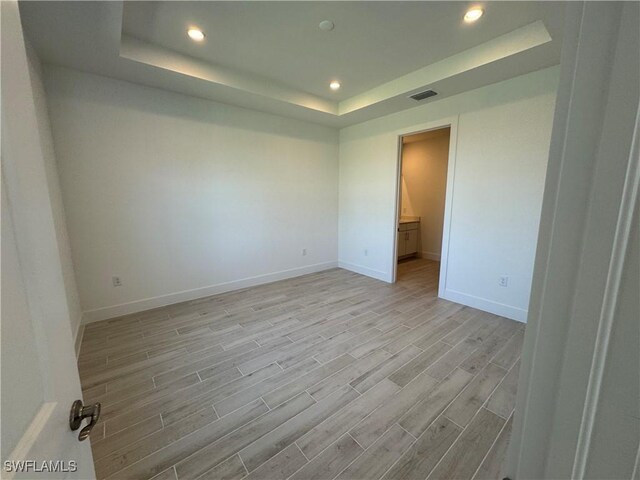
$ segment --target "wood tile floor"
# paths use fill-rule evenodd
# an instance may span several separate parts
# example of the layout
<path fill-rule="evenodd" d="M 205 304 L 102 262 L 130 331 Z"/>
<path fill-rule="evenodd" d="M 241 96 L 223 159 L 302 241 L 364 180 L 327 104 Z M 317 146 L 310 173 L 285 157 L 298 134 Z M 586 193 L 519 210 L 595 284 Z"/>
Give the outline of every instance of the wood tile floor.
<path fill-rule="evenodd" d="M 497 479 L 510 435 L 524 325 L 437 298 L 437 262 L 416 259 L 400 264 L 398 282 L 393 286 L 340 268 L 89 325 L 85 331 L 79 362 L 85 402 L 102 402 L 102 419 L 90 437 L 98 479 L 241 479 Z"/>

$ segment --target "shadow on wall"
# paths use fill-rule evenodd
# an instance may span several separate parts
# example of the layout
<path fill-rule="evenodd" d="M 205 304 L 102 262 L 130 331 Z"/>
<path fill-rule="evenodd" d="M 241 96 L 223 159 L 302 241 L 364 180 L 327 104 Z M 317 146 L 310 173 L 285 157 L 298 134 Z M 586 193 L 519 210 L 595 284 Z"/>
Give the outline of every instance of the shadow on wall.
<path fill-rule="evenodd" d="M 332 128 L 287 118 L 204 99 L 87 73 L 80 73 L 63 67 L 46 65 L 44 69 L 47 94 L 98 104 L 108 105 L 113 108 L 142 111 L 169 117 L 179 117 L 203 123 L 213 124 L 245 130 L 326 143 L 337 143 L 337 130 Z"/>

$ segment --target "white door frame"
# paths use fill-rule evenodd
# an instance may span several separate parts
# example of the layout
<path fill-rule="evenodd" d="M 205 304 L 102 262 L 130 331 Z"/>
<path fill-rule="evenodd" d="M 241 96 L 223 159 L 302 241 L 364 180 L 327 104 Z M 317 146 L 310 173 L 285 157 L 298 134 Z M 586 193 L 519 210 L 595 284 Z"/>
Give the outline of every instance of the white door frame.
<path fill-rule="evenodd" d="M 640 203 L 640 163 L 638 150 L 640 141 L 640 106 L 638 49 L 640 38 L 637 27 L 640 9 L 636 2 L 568 2 L 559 86 L 550 150 L 528 320 L 524 342 L 513 428 L 504 474 L 511 478 L 594 478 L 592 459 L 608 454 L 592 450 L 591 440 L 596 438 L 596 419 L 603 410 L 600 398 L 608 384 L 603 380 L 616 328 L 636 320 L 637 316 L 622 317 L 617 311 L 625 263 L 630 251 L 634 210 Z M 630 444 L 633 413 L 620 411 L 629 427 L 624 431 L 608 431 L 600 424 L 600 434 L 626 442 L 609 446 L 622 454 L 608 465 L 608 478 L 639 478 L 640 442 Z M 608 391 L 627 402 L 633 393 Z M 617 353 L 633 359 L 638 347 Z M 630 389 L 639 380 L 631 374 L 627 377 Z M 635 459 L 630 449 L 639 449 Z"/>
<path fill-rule="evenodd" d="M 393 227 L 392 272 L 391 283 L 395 283 L 397 278 L 397 236 L 398 220 L 400 216 L 402 165 L 403 137 L 407 136 L 445 128 L 450 128 L 449 150 L 447 172 L 441 254 L 438 296 L 442 297 L 444 293 L 446 284 L 449 249 L 449 244 L 452 208 L 455 167 L 459 116 L 453 116 L 439 120 L 417 125 L 394 132 L 397 137 L 397 146 L 395 207 L 394 212 Z"/>

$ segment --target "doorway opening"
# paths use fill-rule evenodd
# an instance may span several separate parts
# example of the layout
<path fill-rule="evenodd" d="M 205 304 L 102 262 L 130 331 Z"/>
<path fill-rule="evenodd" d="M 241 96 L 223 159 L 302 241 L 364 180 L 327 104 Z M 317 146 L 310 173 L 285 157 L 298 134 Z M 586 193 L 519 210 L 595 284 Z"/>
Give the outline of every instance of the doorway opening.
<path fill-rule="evenodd" d="M 443 255 L 443 238 L 448 238 L 448 234 L 445 230 L 446 224 L 447 183 L 450 164 L 452 129 L 450 125 L 415 133 L 400 135 L 398 173 L 399 177 L 398 192 L 396 249 L 395 253 L 396 271 L 395 280 L 418 269 L 431 269 L 438 273 L 439 283 L 443 280 L 441 262 Z"/>

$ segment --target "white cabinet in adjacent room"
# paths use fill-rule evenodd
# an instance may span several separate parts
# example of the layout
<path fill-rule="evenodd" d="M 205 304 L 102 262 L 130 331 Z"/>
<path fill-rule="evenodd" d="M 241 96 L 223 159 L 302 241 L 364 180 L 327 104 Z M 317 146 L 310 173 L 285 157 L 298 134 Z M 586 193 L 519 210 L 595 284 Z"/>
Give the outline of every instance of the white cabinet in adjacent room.
<path fill-rule="evenodd" d="M 398 257 L 401 257 L 410 255 L 414 255 L 418 253 L 418 235 L 420 224 L 419 220 L 417 221 L 401 221 L 399 224 L 397 236 L 397 253 Z"/>
<path fill-rule="evenodd" d="M 405 246 L 405 255 L 414 254 L 418 252 L 418 228 L 406 231 Z"/>

